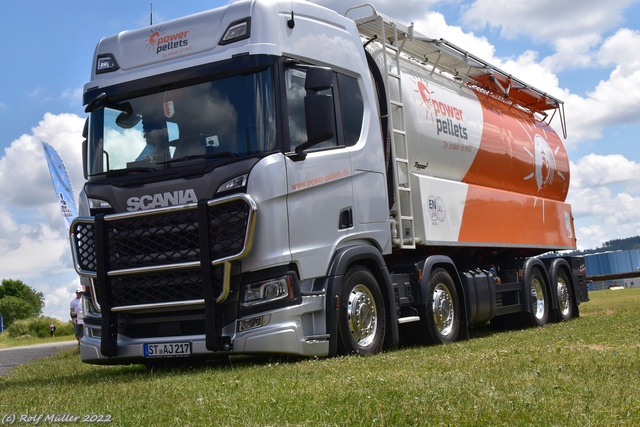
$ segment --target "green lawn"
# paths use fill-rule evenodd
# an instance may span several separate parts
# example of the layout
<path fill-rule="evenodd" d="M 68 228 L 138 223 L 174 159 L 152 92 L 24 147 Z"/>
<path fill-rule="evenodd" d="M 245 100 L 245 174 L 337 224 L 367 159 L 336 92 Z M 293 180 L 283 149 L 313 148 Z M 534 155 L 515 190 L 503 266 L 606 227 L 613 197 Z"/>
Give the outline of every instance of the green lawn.
<path fill-rule="evenodd" d="M 0 336 L 0 349 L 9 348 L 28 345 L 49 343 L 71 341 L 75 340 L 75 337 L 72 335 L 41 338 L 35 337 L 26 337 L 22 338 L 14 339 L 9 338 L 7 333 L 2 333 Z"/>
<path fill-rule="evenodd" d="M 222 425 L 236 426 L 329 425 L 447 425 L 490 426 L 494 425 L 577 426 L 640 425 L 640 289 L 591 292 L 591 301 L 581 305 L 581 317 L 568 323 L 547 325 L 543 328 L 498 332 L 482 328 L 474 330 L 472 339 L 449 345 L 401 349 L 372 357 L 344 357 L 328 359 L 300 359 L 245 357 L 171 369 L 147 370 L 141 365 L 105 367 L 82 364 L 75 349 L 16 368 L 8 376 L 0 377 L 0 417 L 38 415 L 96 415 L 111 417 L 111 426 L 189 426 Z"/>

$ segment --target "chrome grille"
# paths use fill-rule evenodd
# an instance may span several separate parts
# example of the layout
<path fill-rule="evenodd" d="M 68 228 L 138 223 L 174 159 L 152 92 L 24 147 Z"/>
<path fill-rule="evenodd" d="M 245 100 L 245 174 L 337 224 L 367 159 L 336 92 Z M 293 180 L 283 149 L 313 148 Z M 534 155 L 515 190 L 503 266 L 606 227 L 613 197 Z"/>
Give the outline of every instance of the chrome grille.
<path fill-rule="evenodd" d="M 79 274 L 97 278 L 96 283 L 105 283 L 107 301 L 99 301 L 100 305 L 112 308 L 199 300 L 203 298 L 202 268 L 214 268 L 212 286 L 216 289 L 222 280 L 222 268 L 217 265 L 225 261 L 232 261 L 244 257 L 250 249 L 256 209 L 255 204 L 251 198 L 243 194 L 196 204 L 142 211 L 76 219 L 71 226 L 70 233 L 76 269 Z M 201 233 L 208 233 L 208 239 L 201 239 Z M 102 250 L 104 259 L 97 259 Z M 207 258 L 202 266 L 203 256 Z"/>

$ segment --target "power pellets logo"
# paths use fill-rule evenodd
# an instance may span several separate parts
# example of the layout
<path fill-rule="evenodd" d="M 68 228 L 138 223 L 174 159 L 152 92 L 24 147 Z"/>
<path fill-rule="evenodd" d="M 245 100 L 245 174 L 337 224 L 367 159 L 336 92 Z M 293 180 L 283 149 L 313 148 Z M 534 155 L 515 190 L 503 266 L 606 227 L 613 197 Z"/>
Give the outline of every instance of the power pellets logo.
<path fill-rule="evenodd" d="M 154 27 L 145 39 L 148 52 L 153 52 L 156 54 L 167 54 L 184 50 L 189 45 L 188 35 L 189 31 L 183 31 L 167 34 L 163 27 Z"/>

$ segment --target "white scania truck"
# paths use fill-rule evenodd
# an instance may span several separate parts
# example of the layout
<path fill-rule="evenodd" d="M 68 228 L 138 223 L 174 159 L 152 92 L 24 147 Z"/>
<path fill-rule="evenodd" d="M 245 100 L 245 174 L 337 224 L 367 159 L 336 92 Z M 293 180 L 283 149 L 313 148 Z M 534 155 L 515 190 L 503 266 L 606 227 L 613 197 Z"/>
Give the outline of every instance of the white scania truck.
<path fill-rule="evenodd" d="M 578 316 L 578 304 L 588 300 L 583 259 L 540 254 L 576 248 L 571 208 L 565 202 L 570 176 L 566 150 L 549 123 L 556 113 L 564 127 L 563 103 L 446 41 L 431 39 L 378 13 L 370 4 L 348 10 L 345 16 L 305 1 L 242 0 L 220 8 L 105 38 L 98 44 L 83 100 L 88 114 L 83 154 L 86 182 L 80 198 L 80 215 L 69 230 L 75 266 L 85 286 L 85 334 L 80 344 L 82 361 L 100 364 L 151 362 L 154 358 L 259 353 L 328 356 L 342 353 L 373 354 L 404 341 L 444 343 L 468 337 L 469 326 L 489 322 L 541 325 Z"/>

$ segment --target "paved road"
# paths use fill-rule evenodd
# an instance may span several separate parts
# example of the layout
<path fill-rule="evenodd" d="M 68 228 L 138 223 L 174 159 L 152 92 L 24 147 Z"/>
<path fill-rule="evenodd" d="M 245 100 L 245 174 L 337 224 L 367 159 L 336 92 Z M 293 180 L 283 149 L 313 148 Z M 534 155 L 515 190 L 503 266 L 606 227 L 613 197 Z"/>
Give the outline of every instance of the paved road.
<path fill-rule="evenodd" d="M 70 348 L 77 345 L 77 343 L 74 339 L 73 341 L 50 343 L 2 349 L 0 349 L 0 375 L 6 375 L 10 370 L 12 368 L 28 362 L 52 355 L 58 351 L 65 348 Z"/>

